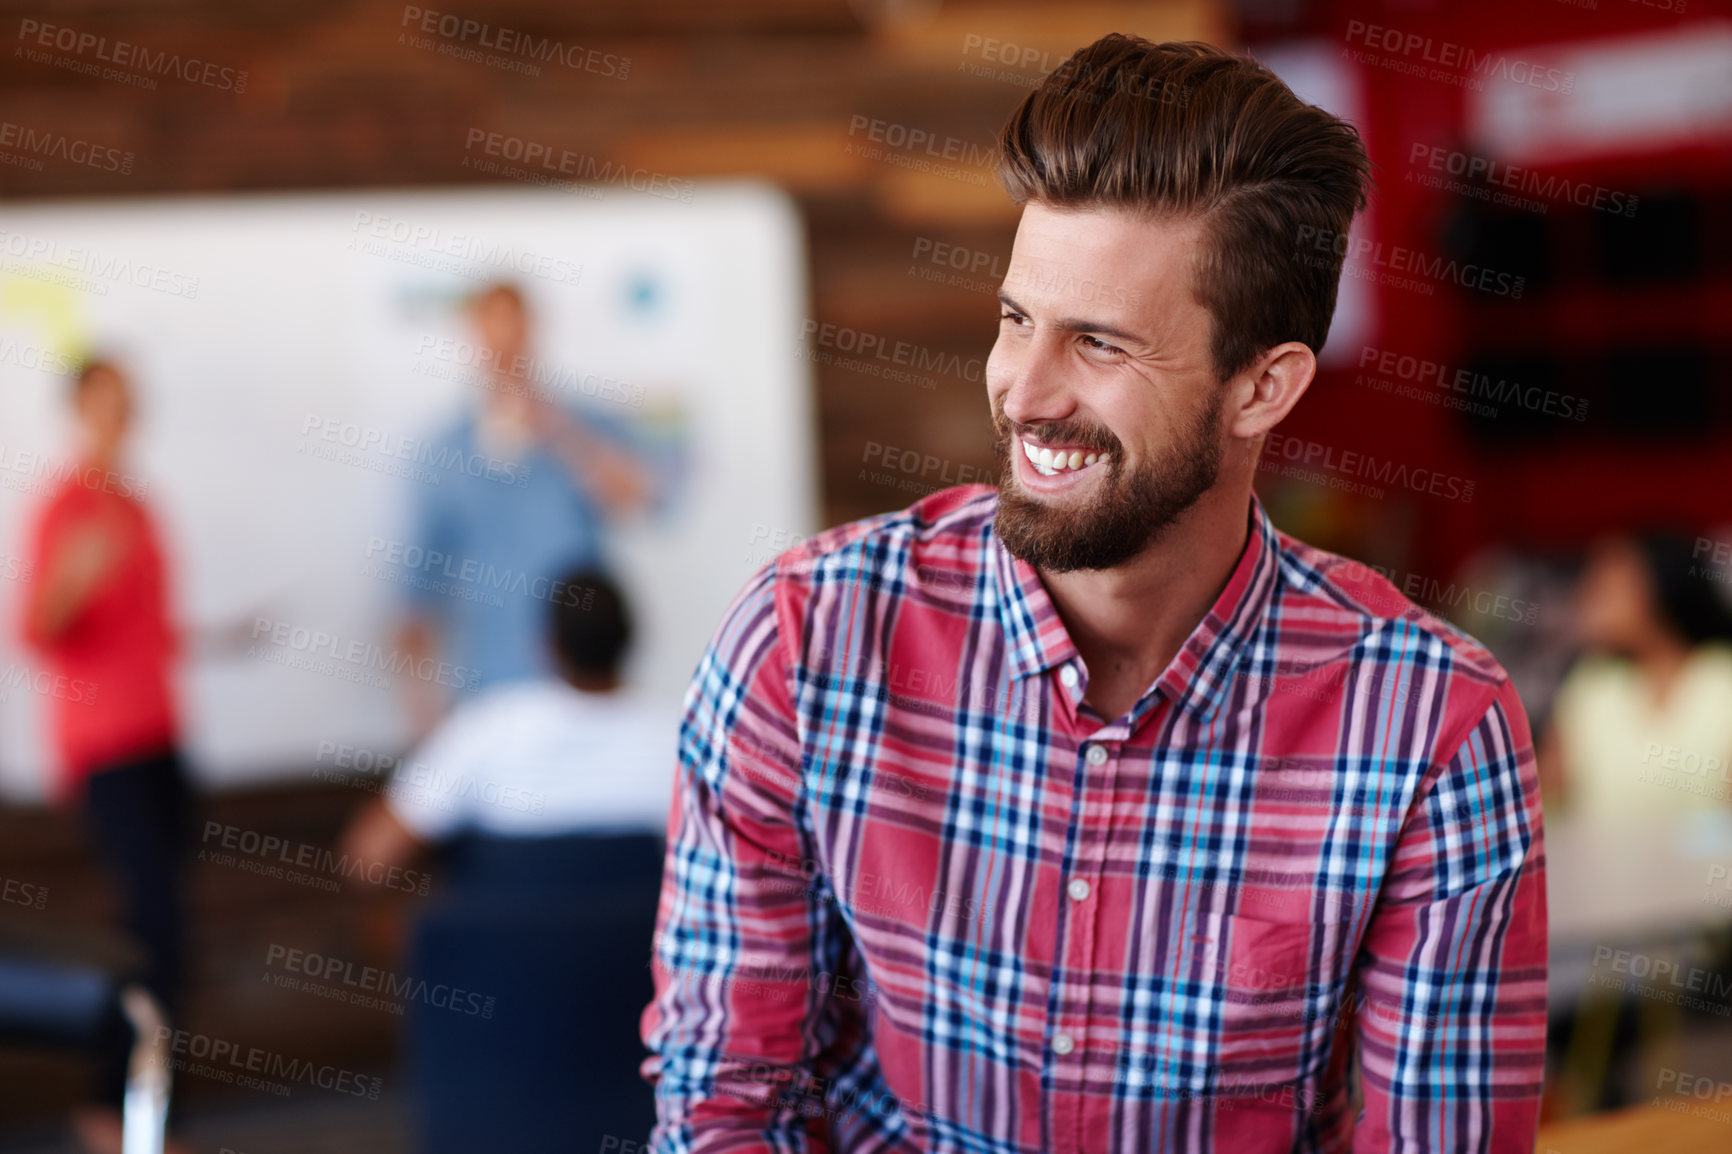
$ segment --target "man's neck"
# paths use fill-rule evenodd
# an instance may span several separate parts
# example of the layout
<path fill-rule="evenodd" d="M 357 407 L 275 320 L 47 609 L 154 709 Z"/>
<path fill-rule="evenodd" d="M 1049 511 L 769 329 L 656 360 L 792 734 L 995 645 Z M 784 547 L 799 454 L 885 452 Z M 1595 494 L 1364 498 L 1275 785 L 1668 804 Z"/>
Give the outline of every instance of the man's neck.
<path fill-rule="evenodd" d="M 1169 665 L 1225 587 L 1247 545 L 1250 490 L 1248 482 L 1241 486 L 1217 485 L 1133 559 L 1111 569 L 1039 574 L 1089 673 L 1087 701 L 1110 721 L 1125 713 Z"/>

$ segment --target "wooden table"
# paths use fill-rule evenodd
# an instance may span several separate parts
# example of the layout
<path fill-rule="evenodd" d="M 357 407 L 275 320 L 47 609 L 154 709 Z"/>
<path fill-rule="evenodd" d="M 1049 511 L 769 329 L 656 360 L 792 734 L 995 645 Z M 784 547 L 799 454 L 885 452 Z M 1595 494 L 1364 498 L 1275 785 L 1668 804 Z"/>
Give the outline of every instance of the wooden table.
<path fill-rule="evenodd" d="M 1608 823 L 1547 816 L 1545 825 L 1550 933 L 1553 950 L 1668 937 L 1732 918 L 1732 812 L 1698 812 L 1658 818 L 1639 816 Z"/>
<path fill-rule="evenodd" d="M 1696 1115 L 1652 1105 L 1564 1121 L 1540 1127 L 1535 1154 L 1709 1154 L 1732 1150 L 1732 1098 L 1720 1104 L 1679 1097 L 1664 1099 L 1685 1110 L 1700 1110 Z"/>
<path fill-rule="evenodd" d="M 1635 950 L 1676 963 L 1703 931 L 1732 921 L 1732 811 L 1634 817 L 1616 822 L 1582 820 L 1566 815 L 1545 820 L 1550 948 L 1549 1000 L 1555 1012 L 1575 1004 L 1586 995 L 1592 977 L 1613 973 L 1605 963 L 1610 950 Z"/>

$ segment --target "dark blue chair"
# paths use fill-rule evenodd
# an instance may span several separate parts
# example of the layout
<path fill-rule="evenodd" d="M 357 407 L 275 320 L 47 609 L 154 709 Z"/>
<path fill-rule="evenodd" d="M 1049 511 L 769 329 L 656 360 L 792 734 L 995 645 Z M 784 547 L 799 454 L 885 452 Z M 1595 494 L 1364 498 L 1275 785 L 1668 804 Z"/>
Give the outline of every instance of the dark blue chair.
<path fill-rule="evenodd" d="M 126 1154 L 162 1154 L 165 1142 L 171 1080 L 167 1016 L 153 995 L 127 975 L 138 966 L 74 945 L 9 925 L 0 927 L 0 1045 L 42 1047 L 101 1052 L 123 1036 L 131 1039 L 123 1106 L 123 1141 Z"/>
<path fill-rule="evenodd" d="M 637 1072 L 645 1053 L 638 1035 L 638 1019 L 653 990 L 648 961 L 657 905 L 662 858 L 661 840 L 651 834 L 544 838 L 461 838 L 444 855 L 440 890 L 419 917 L 412 933 L 409 969 L 414 986 L 406 1014 L 407 1056 L 418 1150 L 423 1154 L 468 1154 L 507 1150 L 513 1154 L 602 1149 L 605 1137 L 642 1143 L 654 1121 L 653 1093 Z"/>

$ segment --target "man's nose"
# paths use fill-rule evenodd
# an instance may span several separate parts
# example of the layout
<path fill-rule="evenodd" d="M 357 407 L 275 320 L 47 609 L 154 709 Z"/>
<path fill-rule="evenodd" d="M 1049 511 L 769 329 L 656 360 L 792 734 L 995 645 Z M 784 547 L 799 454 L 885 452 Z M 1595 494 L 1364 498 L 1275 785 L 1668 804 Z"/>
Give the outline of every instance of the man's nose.
<path fill-rule="evenodd" d="M 1020 351 L 1017 361 L 1009 367 L 1009 383 L 1003 397 L 1003 412 L 1008 419 L 1018 425 L 1027 426 L 1066 418 L 1075 411 L 1074 397 L 1057 358 L 1044 342 L 1037 342 Z"/>

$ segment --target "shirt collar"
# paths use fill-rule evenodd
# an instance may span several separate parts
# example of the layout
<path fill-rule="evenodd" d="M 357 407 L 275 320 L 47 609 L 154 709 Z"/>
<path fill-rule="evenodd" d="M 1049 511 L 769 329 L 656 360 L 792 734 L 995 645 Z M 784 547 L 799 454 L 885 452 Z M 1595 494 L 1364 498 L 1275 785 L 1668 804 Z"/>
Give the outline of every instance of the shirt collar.
<path fill-rule="evenodd" d="M 1245 547 L 1222 592 L 1152 688 L 1203 721 L 1208 721 L 1225 695 L 1272 599 L 1280 553 L 1278 535 L 1254 492 L 1248 509 L 1249 533 Z M 989 532 L 990 565 L 995 577 L 1000 620 L 1007 636 L 1012 675 L 1017 678 L 1038 674 L 1076 659 L 1079 654 L 1035 568 L 1009 553 L 995 529 Z"/>

